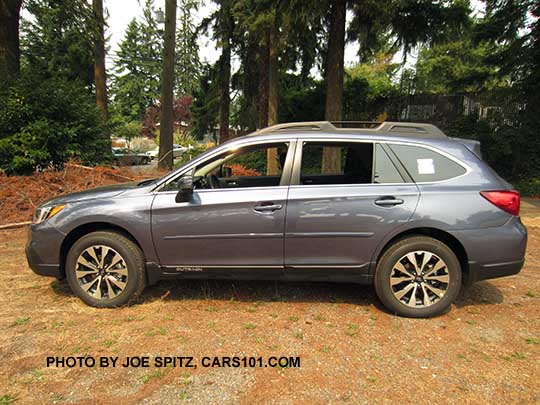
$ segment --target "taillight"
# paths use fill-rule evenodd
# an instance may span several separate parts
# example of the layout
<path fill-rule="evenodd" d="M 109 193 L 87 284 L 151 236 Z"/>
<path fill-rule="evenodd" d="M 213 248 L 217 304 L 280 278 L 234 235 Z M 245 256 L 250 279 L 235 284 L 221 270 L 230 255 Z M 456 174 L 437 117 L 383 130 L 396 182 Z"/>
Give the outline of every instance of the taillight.
<path fill-rule="evenodd" d="M 514 190 L 503 190 L 499 191 L 483 191 L 479 193 L 490 202 L 499 208 L 507 212 L 512 215 L 517 216 L 519 215 L 520 203 L 520 195 L 518 191 Z"/>

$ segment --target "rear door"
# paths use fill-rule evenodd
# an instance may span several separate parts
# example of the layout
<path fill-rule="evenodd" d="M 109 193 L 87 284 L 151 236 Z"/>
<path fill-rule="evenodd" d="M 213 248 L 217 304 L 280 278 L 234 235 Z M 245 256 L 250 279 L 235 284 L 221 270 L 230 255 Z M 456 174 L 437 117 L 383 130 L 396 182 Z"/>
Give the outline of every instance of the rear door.
<path fill-rule="evenodd" d="M 386 235 L 407 222 L 413 214 L 419 198 L 418 188 L 406 175 L 398 170 L 397 165 L 386 146 L 370 142 L 304 139 L 298 142 L 291 184 L 289 191 L 285 231 L 285 263 L 287 275 L 291 278 L 303 278 L 310 275 L 315 279 L 338 279 L 351 273 L 359 275 L 367 273 L 373 252 Z"/>

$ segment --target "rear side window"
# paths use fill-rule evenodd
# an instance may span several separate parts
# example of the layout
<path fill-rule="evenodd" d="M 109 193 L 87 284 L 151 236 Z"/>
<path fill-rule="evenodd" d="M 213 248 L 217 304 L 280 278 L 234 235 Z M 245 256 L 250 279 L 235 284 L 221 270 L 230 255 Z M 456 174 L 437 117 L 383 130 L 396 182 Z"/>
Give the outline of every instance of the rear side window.
<path fill-rule="evenodd" d="M 375 162 L 374 166 L 375 168 L 373 176 L 373 183 L 381 184 L 396 183 L 403 183 L 403 179 L 402 177 L 396 168 L 383 148 L 380 144 L 376 144 L 375 149 Z"/>
<path fill-rule="evenodd" d="M 430 182 L 447 180 L 462 175 L 467 172 L 464 167 L 452 160 L 438 153 L 424 147 L 408 145 L 391 144 L 390 147 L 397 156 L 415 182 Z"/>
<path fill-rule="evenodd" d="M 305 142 L 303 146 L 300 183 L 306 185 L 343 184 L 376 184 L 402 183 L 403 179 L 381 145 L 368 142 Z"/>

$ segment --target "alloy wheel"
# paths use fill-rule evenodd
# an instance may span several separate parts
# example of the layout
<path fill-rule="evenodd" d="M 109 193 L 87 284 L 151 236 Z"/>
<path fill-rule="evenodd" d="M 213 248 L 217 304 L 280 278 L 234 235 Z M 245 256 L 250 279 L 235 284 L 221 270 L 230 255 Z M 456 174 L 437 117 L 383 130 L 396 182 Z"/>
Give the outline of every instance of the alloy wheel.
<path fill-rule="evenodd" d="M 75 272 L 77 281 L 84 292 L 94 298 L 101 300 L 113 299 L 123 292 L 127 285 L 128 279 L 128 269 L 124 258 L 115 250 L 110 247 L 102 245 L 94 245 L 85 249 L 79 256 L 76 262 L 76 268 Z"/>
<path fill-rule="evenodd" d="M 405 255 L 398 260 L 393 267 L 390 277 L 390 286 L 394 297 L 404 304 L 410 307 L 417 308 L 429 307 L 439 301 L 446 293 L 449 287 L 450 280 L 450 276 L 448 268 L 446 264 L 440 257 L 433 253 L 419 250 L 411 252 Z"/>

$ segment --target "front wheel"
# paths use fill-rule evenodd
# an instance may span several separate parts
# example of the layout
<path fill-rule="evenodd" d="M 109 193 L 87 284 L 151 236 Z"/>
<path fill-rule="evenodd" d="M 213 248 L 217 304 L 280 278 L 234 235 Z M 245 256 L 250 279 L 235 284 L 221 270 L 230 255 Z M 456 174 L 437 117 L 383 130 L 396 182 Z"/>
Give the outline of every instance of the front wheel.
<path fill-rule="evenodd" d="M 89 233 L 77 240 L 71 248 L 66 259 L 66 274 L 71 290 L 88 305 L 96 307 L 115 307 L 123 305 L 139 297 L 145 286 L 145 269 L 144 258 L 141 250 L 133 241 L 118 233 L 105 231 Z"/>
<path fill-rule="evenodd" d="M 460 264 L 456 256 L 448 246 L 433 238 L 419 236 L 405 239 L 397 242 L 388 248 L 379 261 L 377 267 L 374 280 L 375 287 L 378 297 L 389 310 L 401 316 L 419 318 L 436 316 L 446 311 L 459 294 L 462 276 Z"/>

